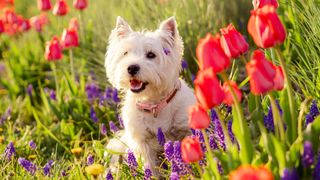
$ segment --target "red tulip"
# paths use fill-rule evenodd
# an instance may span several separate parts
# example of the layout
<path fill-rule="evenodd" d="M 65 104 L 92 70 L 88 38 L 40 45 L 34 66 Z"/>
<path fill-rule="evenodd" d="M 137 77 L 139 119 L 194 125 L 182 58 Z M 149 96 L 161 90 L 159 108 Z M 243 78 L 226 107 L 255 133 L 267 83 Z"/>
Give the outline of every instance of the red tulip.
<path fill-rule="evenodd" d="M 41 32 L 44 25 L 45 25 L 49 23 L 49 20 L 47 16 L 45 15 L 47 14 L 40 14 L 42 15 L 32 17 L 31 19 L 30 17 L 30 22 L 33 28 L 36 28 L 34 29 L 38 32 Z"/>
<path fill-rule="evenodd" d="M 213 70 L 213 68 L 208 68 L 206 69 L 198 72 L 197 76 L 194 82 L 195 88 L 195 94 L 199 103 L 200 103 L 203 108 L 207 109 L 211 109 L 211 108 L 221 104 L 224 98 L 224 94 L 220 85 L 220 83 L 215 74 Z"/>
<path fill-rule="evenodd" d="M 233 171 L 229 174 L 229 180 L 272 180 L 274 179 L 271 171 L 264 167 L 263 166 L 258 168 L 254 167 L 250 165 L 243 165 L 237 169 Z"/>
<path fill-rule="evenodd" d="M 52 61 L 59 60 L 63 57 L 62 52 L 62 48 L 59 41 L 58 37 L 54 36 L 50 42 L 47 42 L 46 47 L 45 53 L 45 57 L 48 61 Z"/>
<path fill-rule="evenodd" d="M 12 5 L 13 7 L 14 3 L 14 0 L 0 0 L 0 9 L 1 9 L 7 6 Z"/>
<path fill-rule="evenodd" d="M 206 110 L 202 108 L 199 104 L 197 104 L 189 108 L 188 112 L 189 116 L 189 127 L 193 129 L 204 129 L 208 127 L 210 123 L 210 119 Z"/>
<path fill-rule="evenodd" d="M 181 144 L 181 148 L 182 158 L 184 161 L 184 162 L 188 163 L 192 162 L 196 162 L 202 159 L 203 155 L 200 144 L 198 138 L 185 137 L 182 141 Z"/>
<path fill-rule="evenodd" d="M 225 104 L 232 105 L 234 103 L 232 93 L 229 87 L 227 82 L 225 82 L 222 87 L 222 89 L 224 92 L 225 96 L 223 101 Z M 229 81 L 229 82 L 235 93 L 237 97 L 239 103 L 242 99 L 242 94 L 241 90 L 240 90 L 235 82 L 231 81 Z"/>
<path fill-rule="evenodd" d="M 254 9 L 261 8 L 267 5 L 271 5 L 275 7 L 276 8 L 280 7 L 279 6 L 278 2 L 276 1 L 278 0 L 253 0 L 252 3 L 254 7 Z"/>
<path fill-rule="evenodd" d="M 208 33 L 204 39 L 200 39 L 196 49 L 196 54 L 199 62 L 199 66 L 200 70 L 203 70 L 207 68 L 212 67 L 215 73 L 221 72 L 222 71 L 227 68 L 230 64 L 230 60 L 229 59 L 226 55 L 221 47 L 220 42 L 220 37 L 219 35 L 213 36 L 209 34 Z"/>
<path fill-rule="evenodd" d="M 286 38 L 286 33 L 285 29 L 280 20 L 276 12 L 274 7 L 270 5 L 266 5 L 266 6 L 251 11 L 251 16 L 248 23 L 248 31 L 249 33 L 253 38 L 257 46 L 264 48 L 268 48 L 283 43 Z"/>
<path fill-rule="evenodd" d="M 70 29 L 74 29 L 79 30 L 79 23 L 77 19 L 78 18 L 73 17 L 75 18 L 73 18 L 70 20 L 68 28 Z"/>
<path fill-rule="evenodd" d="M 83 10 L 88 6 L 87 0 L 74 0 L 73 3 L 73 5 L 76 9 Z"/>
<path fill-rule="evenodd" d="M 38 2 L 38 9 L 42 11 L 46 11 L 51 9 L 52 7 L 50 0 L 40 0 L 36 1 Z"/>
<path fill-rule="evenodd" d="M 64 29 L 61 39 L 62 46 L 65 48 L 70 48 L 79 46 L 79 40 L 78 33 L 76 29 L 72 29 L 68 28 L 70 29 Z"/>
<path fill-rule="evenodd" d="M 13 9 L 6 9 L 3 14 L 3 23 L 6 24 L 18 24 L 19 22 L 19 16 L 15 13 Z"/>
<path fill-rule="evenodd" d="M 222 36 L 220 40 L 221 46 L 223 49 L 226 55 L 230 58 L 237 58 L 241 55 L 248 51 L 249 46 L 248 44 L 242 35 L 236 30 L 232 24 L 229 24 L 226 28 L 220 29 Z"/>
<path fill-rule="evenodd" d="M 54 15 L 63 16 L 67 14 L 69 9 L 68 6 L 67 2 L 64 0 L 58 0 L 55 5 L 53 9 L 53 13 Z"/>
<path fill-rule="evenodd" d="M 274 80 L 274 89 L 277 90 L 282 90 L 284 87 L 284 75 L 281 67 L 279 66 L 275 66 L 276 72 L 276 74 Z"/>
<path fill-rule="evenodd" d="M 21 23 L 20 24 L 20 31 L 24 31 L 23 32 L 27 31 L 31 28 L 30 21 L 27 19 L 22 19 Z"/>
<path fill-rule="evenodd" d="M 0 19 L 0 33 L 6 32 L 5 31 L 5 27 L 2 19 Z"/>
<path fill-rule="evenodd" d="M 255 51 L 251 61 L 247 63 L 246 67 L 247 73 L 250 79 L 250 84 L 251 92 L 256 95 L 263 94 L 273 89 L 274 85 L 274 80 L 276 75 L 276 71 L 274 65 L 269 61 L 265 58 L 264 54 L 261 50 L 257 50 Z"/>

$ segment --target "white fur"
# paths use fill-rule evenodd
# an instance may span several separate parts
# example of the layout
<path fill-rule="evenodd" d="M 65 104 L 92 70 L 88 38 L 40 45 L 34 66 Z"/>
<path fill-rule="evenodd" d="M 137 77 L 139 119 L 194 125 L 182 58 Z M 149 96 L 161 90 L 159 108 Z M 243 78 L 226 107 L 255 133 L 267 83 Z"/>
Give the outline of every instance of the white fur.
<path fill-rule="evenodd" d="M 107 149 L 125 153 L 128 147 L 133 150 L 136 156 L 141 156 L 144 160 L 152 169 L 153 173 L 158 174 L 155 167 L 160 165 L 157 158 L 157 153 L 163 151 L 163 147 L 158 144 L 156 135 L 158 128 L 161 128 L 165 135 L 167 140 L 179 140 L 191 132 L 188 126 L 188 115 L 187 110 L 189 106 L 195 104 L 195 99 L 193 91 L 183 80 L 179 79 L 179 74 L 181 70 L 181 61 L 183 53 L 183 43 L 177 29 L 176 20 L 172 17 L 162 22 L 157 30 L 153 32 L 135 32 L 131 28 L 121 17 L 118 17 L 116 27 L 111 33 L 106 55 L 105 64 L 108 79 L 110 83 L 124 94 L 123 105 L 121 109 L 121 114 L 124 124 L 124 132 L 120 139 L 124 144 L 115 139 L 111 140 L 107 146 Z M 141 112 L 136 106 L 137 101 L 149 103 L 158 103 L 165 98 L 169 96 L 174 89 L 177 81 L 181 81 L 181 88 L 176 94 L 169 104 L 162 110 L 156 118 L 151 114 L 145 112 Z M 148 82 L 146 89 L 139 93 L 133 93 L 130 89 L 130 79 L 132 76 L 128 74 L 127 69 L 131 64 L 136 64 L 140 66 L 140 71 L 135 77 L 144 82 Z M 149 50 L 156 54 L 156 59 L 151 59 L 146 58 L 146 54 Z M 165 55 L 163 48 L 169 49 L 170 53 Z"/>

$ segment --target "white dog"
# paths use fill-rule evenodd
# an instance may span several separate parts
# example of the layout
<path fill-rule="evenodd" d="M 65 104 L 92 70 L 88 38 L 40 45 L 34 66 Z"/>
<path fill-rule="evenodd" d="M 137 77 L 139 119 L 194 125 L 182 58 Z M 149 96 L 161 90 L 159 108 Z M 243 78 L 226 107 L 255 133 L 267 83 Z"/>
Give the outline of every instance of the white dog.
<path fill-rule="evenodd" d="M 158 177 L 159 173 L 156 169 L 160 164 L 158 157 L 159 153 L 163 152 L 163 148 L 157 141 L 157 132 L 160 127 L 164 133 L 167 140 L 180 140 L 191 132 L 188 123 L 188 107 L 196 103 L 193 91 L 183 80 L 179 79 L 179 74 L 181 70 L 181 61 L 183 53 L 183 43 L 178 31 L 176 22 L 174 16 L 162 22 L 157 30 L 153 32 L 136 32 L 131 29 L 127 22 L 118 16 L 115 29 L 112 32 L 109 38 L 109 44 L 106 55 L 105 64 L 108 79 L 113 86 L 124 93 L 124 99 L 121 114 L 124 124 L 124 132 L 119 141 L 115 139 L 111 140 L 107 146 L 108 150 L 125 153 L 128 148 L 134 152 L 136 156 L 143 158 L 146 164 L 149 164 L 154 174 Z"/>

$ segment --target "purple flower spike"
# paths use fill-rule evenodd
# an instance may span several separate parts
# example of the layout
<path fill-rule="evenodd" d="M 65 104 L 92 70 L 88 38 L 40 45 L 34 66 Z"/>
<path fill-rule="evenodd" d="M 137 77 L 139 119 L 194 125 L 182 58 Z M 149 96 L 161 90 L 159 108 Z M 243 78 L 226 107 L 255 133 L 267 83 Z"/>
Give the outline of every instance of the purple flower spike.
<path fill-rule="evenodd" d="M 215 139 L 221 149 L 222 148 L 224 151 L 226 147 L 225 143 L 225 139 L 222 128 L 220 121 L 218 118 L 214 118 L 218 116 L 211 116 L 213 117 L 212 121 L 213 123 L 214 135 Z"/>
<path fill-rule="evenodd" d="M 8 119 L 11 115 L 11 111 L 12 111 L 11 107 L 8 107 L 5 113 L 1 116 L 0 121 L 0 125 L 2 125 L 6 119 Z"/>
<path fill-rule="evenodd" d="M 320 115 L 319 109 L 318 109 L 316 100 L 315 99 L 312 103 L 311 107 L 310 108 L 310 115 L 314 117 L 318 116 L 319 115 Z"/>
<path fill-rule="evenodd" d="M 184 58 L 181 62 L 181 65 L 183 69 L 187 69 L 188 68 L 188 64 L 186 60 Z"/>
<path fill-rule="evenodd" d="M 273 116 L 271 107 L 269 107 L 269 110 L 267 115 L 265 116 L 264 117 L 264 124 L 268 131 L 273 133 L 275 132 L 274 125 Z"/>
<path fill-rule="evenodd" d="M 10 142 L 7 146 L 4 152 L 4 156 L 9 160 L 13 159 L 12 158 L 15 154 L 15 150 L 13 142 Z"/>
<path fill-rule="evenodd" d="M 90 118 L 94 121 L 92 122 L 97 123 L 98 121 L 98 119 L 95 111 L 94 110 L 94 109 L 91 105 L 90 110 Z"/>
<path fill-rule="evenodd" d="M 29 143 L 29 147 L 34 150 L 37 148 L 37 147 L 34 141 L 32 139 Z"/>
<path fill-rule="evenodd" d="M 27 88 L 27 94 L 31 97 L 32 97 L 33 85 L 31 84 L 29 84 Z"/>
<path fill-rule="evenodd" d="M 314 158 L 312 143 L 309 141 L 305 141 L 304 144 L 304 151 L 302 157 L 302 164 L 304 167 L 308 167 L 312 165 L 314 162 Z"/>
<path fill-rule="evenodd" d="M 51 173 L 51 169 L 53 164 L 53 160 L 49 160 L 49 161 L 45 166 L 43 169 L 43 172 L 45 176 L 50 176 L 51 175 L 50 171 Z"/>
<path fill-rule="evenodd" d="M 318 161 L 316 165 L 315 165 L 313 177 L 314 177 L 314 180 L 320 180 L 320 172 L 319 174 L 320 170 L 320 151 L 318 154 Z"/>
<path fill-rule="evenodd" d="M 124 128 L 123 119 L 119 116 L 117 114 L 116 118 L 118 121 L 121 128 Z"/>
<path fill-rule="evenodd" d="M 161 128 L 158 128 L 157 135 L 158 143 L 162 146 L 164 146 L 166 139 L 165 141 L 165 137 L 164 133 L 163 133 Z"/>
<path fill-rule="evenodd" d="M 170 161 L 173 161 L 174 150 L 173 143 L 172 141 L 169 141 L 165 143 L 164 146 L 164 150 L 166 159 Z"/>
<path fill-rule="evenodd" d="M 29 161 L 23 158 L 19 158 L 18 161 L 19 165 L 20 165 L 27 171 L 31 174 L 34 175 L 37 169 L 36 165 Z"/>
<path fill-rule="evenodd" d="M 291 169 L 285 168 L 281 177 L 281 180 L 299 180 L 299 177 L 297 172 L 296 169 Z"/>
<path fill-rule="evenodd" d="M 145 165 L 144 176 L 144 180 L 151 180 L 152 178 L 152 172 L 149 165 L 147 165 L 146 167 Z"/>
<path fill-rule="evenodd" d="M 112 174 L 111 171 L 108 171 L 106 178 L 106 180 L 113 180 L 114 179 Z"/>
<path fill-rule="evenodd" d="M 87 95 L 88 101 L 91 102 L 96 99 L 99 98 L 100 94 L 100 90 L 99 86 L 94 83 L 88 83 L 85 88 Z"/>
<path fill-rule="evenodd" d="M 92 165 L 94 163 L 94 159 L 93 155 L 89 154 L 87 157 L 87 165 Z"/>
<path fill-rule="evenodd" d="M 112 99 L 113 89 L 114 88 L 108 87 L 107 87 L 105 91 L 105 96 L 106 100 L 108 100 Z"/>
<path fill-rule="evenodd" d="M 56 92 L 54 90 L 50 90 L 49 95 L 51 100 L 57 101 L 55 100 L 57 100 L 56 97 Z"/>
<path fill-rule="evenodd" d="M 172 172 L 170 176 L 170 180 L 180 180 L 180 177 L 178 173 L 176 172 Z"/>
<path fill-rule="evenodd" d="M 127 161 L 130 169 L 133 174 L 133 176 L 136 176 L 137 175 L 136 171 L 138 164 L 134 155 L 132 151 L 130 150 L 129 149 L 128 154 Z"/>
<path fill-rule="evenodd" d="M 118 92 L 115 88 L 112 95 L 112 98 L 115 103 L 119 103 L 120 101 L 119 97 L 118 96 Z"/>
<path fill-rule="evenodd" d="M 112 133 L 116 133 L 118 130 L 117 126 L 115 125 L 113 121 L 109 121 L 110 130 Z"/>
<path fill-rule="evenodd" d="M 228 132 L 231 142 L 234 143 L 235 142 L 235 138 L 234 134 L 232 130 L 232 123 L 234 123 L 230 120 L 229 122 L 228 120 Z"/>
<path fill-rule="evenodd" d="M 106 126 L 103 122 L 101 125 L 101 134 L 105 136 L 107 135 L 107 131 Z"/>
<path fill-rule="evenodd" d="M 170 50 L 167 48 L 163 47 L 163 52 L 164 50 L 165 55 L 169 55 L 170 54 Z"/>
<path fill-rule="evenodd" d="M 218 146 L 214 138 L 214 134 L 210 134 L 209 136 L 209 140 L 210 148 L 213 149 L 218 149 Z"/>

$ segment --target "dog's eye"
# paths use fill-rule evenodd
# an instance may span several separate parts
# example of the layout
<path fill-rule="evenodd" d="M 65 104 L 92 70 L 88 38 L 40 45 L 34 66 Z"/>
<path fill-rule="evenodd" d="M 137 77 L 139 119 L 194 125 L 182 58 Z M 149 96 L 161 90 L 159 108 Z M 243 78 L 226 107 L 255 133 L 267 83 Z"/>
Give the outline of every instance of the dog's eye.
<path fill-rule="evenodd" d="M 152 52 L 147 52 L 146 56 L 148 59 L 152 59 L 156 57 L 156 55 Z"/>
<path fill-rule="evenodd" d="M 127 51 L 123 53 L 124 56 L 128 54 L 128 51 Z"/>

